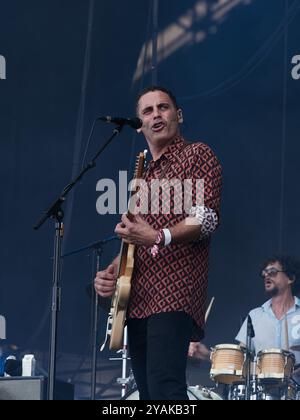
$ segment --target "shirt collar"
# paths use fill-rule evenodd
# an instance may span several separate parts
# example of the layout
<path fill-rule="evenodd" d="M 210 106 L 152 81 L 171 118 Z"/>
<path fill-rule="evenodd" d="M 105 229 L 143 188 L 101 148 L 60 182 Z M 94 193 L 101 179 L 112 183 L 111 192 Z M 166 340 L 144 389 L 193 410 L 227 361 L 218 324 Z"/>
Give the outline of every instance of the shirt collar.
<path fill-rule="evenodd" d="M 270 299 L 262 305 L 262 309 L 265 311 L 267 311 L 271 309 L 271 307 L 272 299 Z M 293 310 L 300 307 L 300 299 L 298 297 L 294 296 L 295 300 L 295 306 L 288 311 Z"/>
<path fill-rule="evenodd" d="M 170 159 L 174 153 L 180 150 L 181 150 L 182 147 L 184 143 L 184 139 L 179 135 L 180 136 L 175 137 L 174 141 L 171 143 L 163 154 L 167 159 Z"/>
<path fill-rule="evenodd" d="M 262 305 L 262 309 L 265 311 L 268 311 L 271 307 L 272 300 L 270 299 Z"/>
<path fill-rule="evenodd" d="M 156 160 L 157 161 L 152 160 L 149 162 L 149 166 L 152 167 L 160 164 L 163 160 L 167 159 L 168 161 L 173 156 L 175 152 L 180 151 L 183 146 L 184 142 L 184 140 L 182 136 L 179 135 L 175 137 L 173 141 L 167 148 L 164 153 L 160 156 L 160 158 Z"/>

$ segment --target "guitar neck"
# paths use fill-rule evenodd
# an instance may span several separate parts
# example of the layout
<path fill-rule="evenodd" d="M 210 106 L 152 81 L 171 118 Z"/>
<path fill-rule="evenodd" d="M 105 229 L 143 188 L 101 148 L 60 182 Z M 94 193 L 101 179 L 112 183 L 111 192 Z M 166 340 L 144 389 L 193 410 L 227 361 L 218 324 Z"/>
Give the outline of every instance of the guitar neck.
<path fill-rule="evenodd" d="M 118 268 L 118 278 L 123 275 L 125 271 L 127 258 L 128 248 L 128 244 L 126 243 L 122 240 L 120 251 L 120 256 Z"/>
<path fill-rule="evenodd" d="M 139 188 L 138 184 L 133 184 L 129 199 L 127 215 L 128 219 L 132 222 L 134 221 L 134 216 L 136 201 L 136 195 L 138 192 Z M 128 244 L 122 240 L 120 252 L 120 257 L 118 269 L 118 278 L 125 273 L 127 259 L 128 249 Z M 136 164 L 136 168 L 134 176 L 134 180 L 142 177 L 143 168 L 145 163 L 146 155 L 147 151 L 145 150 L 144 152 L 139 154 Z"/>

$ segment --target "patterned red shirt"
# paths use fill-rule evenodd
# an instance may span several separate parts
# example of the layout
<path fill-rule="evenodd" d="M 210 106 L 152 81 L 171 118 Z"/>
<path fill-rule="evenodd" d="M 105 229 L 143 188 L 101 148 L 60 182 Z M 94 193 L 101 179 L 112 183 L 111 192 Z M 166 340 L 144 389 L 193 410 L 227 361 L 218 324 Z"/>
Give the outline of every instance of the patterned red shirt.
<path fill-rule="evenodd" d="M 173 244 L 160 248 L 158 255 L 153 258 L 149 248 L 142 246 L 136 247 L 135 256 L 135 265 L 133 274 L 131 294 L 128 309 L 128 318 L 144 318 L 154 314 L 163 312 L 184 311 L 192 317 L 196 328 L 192 338 L 196 340 L 203 338 L 204 317 L 206 305 L 208 278 L 208 268 L 210 237 L 187 244 Z M 156 178 L 160 179 L 162 174 L 164 179 L 180 179 L 183 183 L 185 179 L 204 180 L 204 206 L 214 210 L 219 217 L 220 205 L 221 181 L 221 167 L 216 157 L 210 148 L 202 143 L 186 143 L 182 137 L 178 137 L 158 160 L 150 162 L 144 176 L 147 183 Z M 189 213 L 175 214 L 174 207 L 181 191 L 176 191 L 176 185 L 170 192 L 170 214 L 154 214 L 148 213 L 141 216 L 154 228 L 160 229 L 173 227 L 187 217 Z M 153 198 L 158 200 L 161 208 L 163 203 L 161 190 L 159 196 Z M 196 205 L 195 188 L 193 188 L 193 205 Z"/>

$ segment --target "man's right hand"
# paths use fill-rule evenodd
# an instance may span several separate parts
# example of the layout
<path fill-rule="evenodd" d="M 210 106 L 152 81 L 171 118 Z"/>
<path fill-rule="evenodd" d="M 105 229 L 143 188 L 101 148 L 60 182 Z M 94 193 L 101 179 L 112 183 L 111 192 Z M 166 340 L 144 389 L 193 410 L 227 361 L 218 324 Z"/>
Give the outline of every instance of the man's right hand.
<path fill-rule="evenodd" d="M 199 342 L 190 342 L 188 353 L 188 356 L 196 359 L 205 360 L 210 360 L 210 350 L 203 344 Z"/>
<path fill-rule="evenodd" d="M 111 297 L 114 292 L 116 284 L 117 276 L 117 268 L 115 265 L 111 264 L 105 269 L 107 270 L 97 272 L 96 277 L 94 281 L 94 285 L 96 293 L 100 295 L 102 297 Z"/>

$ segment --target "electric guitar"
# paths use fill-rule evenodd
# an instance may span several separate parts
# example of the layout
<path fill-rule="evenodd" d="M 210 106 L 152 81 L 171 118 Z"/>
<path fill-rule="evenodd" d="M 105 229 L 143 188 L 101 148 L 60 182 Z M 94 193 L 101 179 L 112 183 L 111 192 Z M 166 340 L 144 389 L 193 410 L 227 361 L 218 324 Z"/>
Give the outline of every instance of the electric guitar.
<path fill-rule="evenodd" d="M 135 246 L 122 241 L 118 269 L 118 273 L 115 292 L 112 298 L 112 303 L 107 322 L 106 335 L 105 341 L 101 348 L 102 351 L 109 335 L 110 337 L 110 350 L 120 350 L 123 346 L 123 338 L 124 326 L 131 287 L 131 281 L 134 265 L 134 254 Z M 147 151 L 145 151 L 140 153 L 137 158 L 133 183 L 129 200 L 127 216 L 130 220 L 135 219 L 133 215 L 137 199 L 136 194 L 139 189 L 138 183 L 134 183 L 134 179 L 140 179 L 142 176 Z"/>

